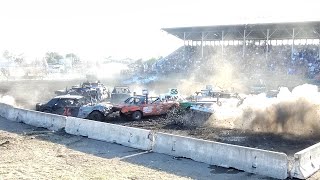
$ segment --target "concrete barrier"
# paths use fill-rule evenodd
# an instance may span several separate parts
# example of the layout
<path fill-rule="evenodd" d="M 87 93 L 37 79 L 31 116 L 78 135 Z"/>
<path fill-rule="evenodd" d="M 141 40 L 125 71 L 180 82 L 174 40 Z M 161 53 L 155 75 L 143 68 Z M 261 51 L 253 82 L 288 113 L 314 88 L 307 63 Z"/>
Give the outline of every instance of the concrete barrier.
<path fill-rule="evenodd" d="M 156 133 L 155 138 L 155 143 L 153 149 L 154 152 L 167 154 L 175 156 L 190 158 L 196 161 L 203 162 L 208 164 L 220 166 L 225 167 L 231 167 L 248 172 L 280 179 L 285 179 L 288 175 L 288 164 L 287 155 L 283 153 L 274 152 L 263 150 L 227 144 L 215 142 L 180 136 L 162 133 Z"/>
<path fill-rule="evenodd" d="M 0 103 L 0 116 L 12 121 L 20 122 L 37 127 L 41 127 L 56 131 L 61 129 L 65 127 L 66 122 L 66 118 L 67 117 L 58 115 L 40 112 L 36 111 L 17 108 L 15 108 L 12 106 Z"/>
<path fill-rule="evenodd" d="M 320 143 L 318 143 L 305 149 L 294 154 L 294 159 L 295 157 L 293 168 L 290 172 L 290 176 L 293 177 L 301 179 L 305 179 L 309 177 L 315 173 L 320 169 Z"/>
<path fill-rule="evenodd" d="M 65 130 L 68 134 L 79 135 L 83 136 L 88 137 L 88 134 L 90 134 L 91 129 L 88 128 L 92 128 L 92 124 L 90 124 L 94 121 L 89 120 L 72 117 L 67 117 L 66 125 Z"/>
<path fill-rule="evenodd" d="M 151 150 L 153 143 L 153 136 L 151 131 L 147 130 L 129 127 L 118 125 L 101 122 L 94 121 L 71 117 L 67 117 L 66 127 L 65 129 L 67 133 L 77 135 L 87 136 L 89 138 L 109 142 L 120 144 L 126 146 L 140 149 L 145 150 Z"/>
<path fill-rule="evenodd" d="M 0 116 L 4 118 L 9 119 L 10 117 L 14 117 L 14 107 L 10 105 L 2 103 L 0 103 Z"/>
<path fill-rule="evenodd" d="M 30 110 L 21 109 L 15 108 L 14 113 L 15 111 L 16 117 L 15 121 L 19 121 L 33 126 L 46 128 L 51 130 L 55 130 L 56 131 L 65 128 L 66 124 L 66 117 L 64 116 L 53 114 L 46 113 Z"/>

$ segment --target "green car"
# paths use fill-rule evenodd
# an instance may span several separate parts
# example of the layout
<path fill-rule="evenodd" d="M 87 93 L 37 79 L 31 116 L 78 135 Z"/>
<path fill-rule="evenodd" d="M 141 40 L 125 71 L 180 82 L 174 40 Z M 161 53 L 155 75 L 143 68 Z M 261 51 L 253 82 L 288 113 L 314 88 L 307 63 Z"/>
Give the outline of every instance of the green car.
<path fill-rule="evenodd" d="M 191 106 L 196 104 L 196 102 L 186 101 L 182 101 L 184 102 L 179 102 L 181 108 L 186 109 L 190 109 Z"/>

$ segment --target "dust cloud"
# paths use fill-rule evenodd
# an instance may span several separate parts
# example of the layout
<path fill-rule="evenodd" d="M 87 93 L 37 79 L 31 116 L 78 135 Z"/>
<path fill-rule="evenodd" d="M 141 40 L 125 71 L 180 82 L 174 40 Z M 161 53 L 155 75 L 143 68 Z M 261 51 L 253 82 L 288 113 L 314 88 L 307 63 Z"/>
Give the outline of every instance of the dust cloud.
<path fill-rule="evenodd" d="M 3 103 L 14 106 L 17 106 L 15 99 L 11 96 L 7 95 L 0 95 L 0 103 Z"/>
<path fill-rule="evenodd" d="M 241 106 L 237 107 L 217 107 L 214 114 L 209 118 L 205 125 L 210 126 L 222 126 L 229 128 L 247 130 L 257 132 L 290 134 L 302 136 L 320 135 L 319 133 L 320 127 L 320 94 L 317 86 L 308 84 L 295 87 L 291 92 L 288 88 L 282 87 L 276 98 L 267 98 L 265 94 L 254 95 L 250 95 L 246 98 Z"/>
<path fill-rule="evenodd" d="M 303 84 L 304 79 L 297 76 L 277 73 L 277 77 L 269 73 L 266 69 L 256 73 L 243 73 L 241 67 L 235 61 L 226 61 L 218 55 L 208 59 L 196 70 L 190 72 L 190 76 L 178 84 L 178 89 L 184 93 L 191 94 L 204 88 L 207 84 L 230 92 L 247 93 L 250 86 L 262 80 L 269 90 L 279 88 L 279 92 L 275 98 L 268 98 L 264 93 L 256 95 L 246 95 L 242 105 L 238 106 L 234 103 L 226 104 L 214 107 L 215 113 L 200 125 L 203 126 L 211 126 L 236 129 L 258 132 L 292 134 L 302 136 L 318 135 L 320 131 L 320 94 L 317 86 L 309 84 Z M 198 118 L 193 115 L 193 119 Z"/>

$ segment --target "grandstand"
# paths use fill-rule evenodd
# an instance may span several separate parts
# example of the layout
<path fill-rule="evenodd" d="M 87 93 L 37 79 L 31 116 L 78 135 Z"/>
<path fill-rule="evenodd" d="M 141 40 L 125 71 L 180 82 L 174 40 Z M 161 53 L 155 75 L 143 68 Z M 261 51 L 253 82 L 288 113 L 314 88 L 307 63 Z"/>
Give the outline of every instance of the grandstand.
<path fill-rule="evenodd" d="M 209 72 L 213 69 L 214 61 L 218 59 L 234 63 L 240 70 L 251 73 L 265 71 L 280 71 L 289 74 L 297 74 L 313 78 L 320 72 L 320 60 L 319 56 L 320 52 L 320 21 L 296 22 L 274 23 L 249 24 L 205 26 L 191 27 L 165 28 L 161 29 L 180 39 L 184 42 L 183 46 L 159 61 L 154 66 L 154 70 L 160 73 L 165 74 L 169 72 L 184 72 L 187 70 L 201 69 L 204 73 Z"/>

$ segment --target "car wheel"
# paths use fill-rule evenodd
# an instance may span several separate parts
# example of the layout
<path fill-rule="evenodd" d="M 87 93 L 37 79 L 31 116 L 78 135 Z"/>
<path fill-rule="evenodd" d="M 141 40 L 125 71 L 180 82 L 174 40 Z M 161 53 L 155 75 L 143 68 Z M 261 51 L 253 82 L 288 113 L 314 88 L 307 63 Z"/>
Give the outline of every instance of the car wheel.
<path fill-rule="evenodd" d="M 142 116 L 142 113 L 140 111 L 136 111 L 132 113 L 132 120 L 141 120 Z"/>
<path fill-rule="evenodd" d="M 98 121 L 103 121 L 104 117 L 104 116 L 101 112 L 97 111 L 95 111 L 91 112 L 88 116 L 87 119 Z"/>

